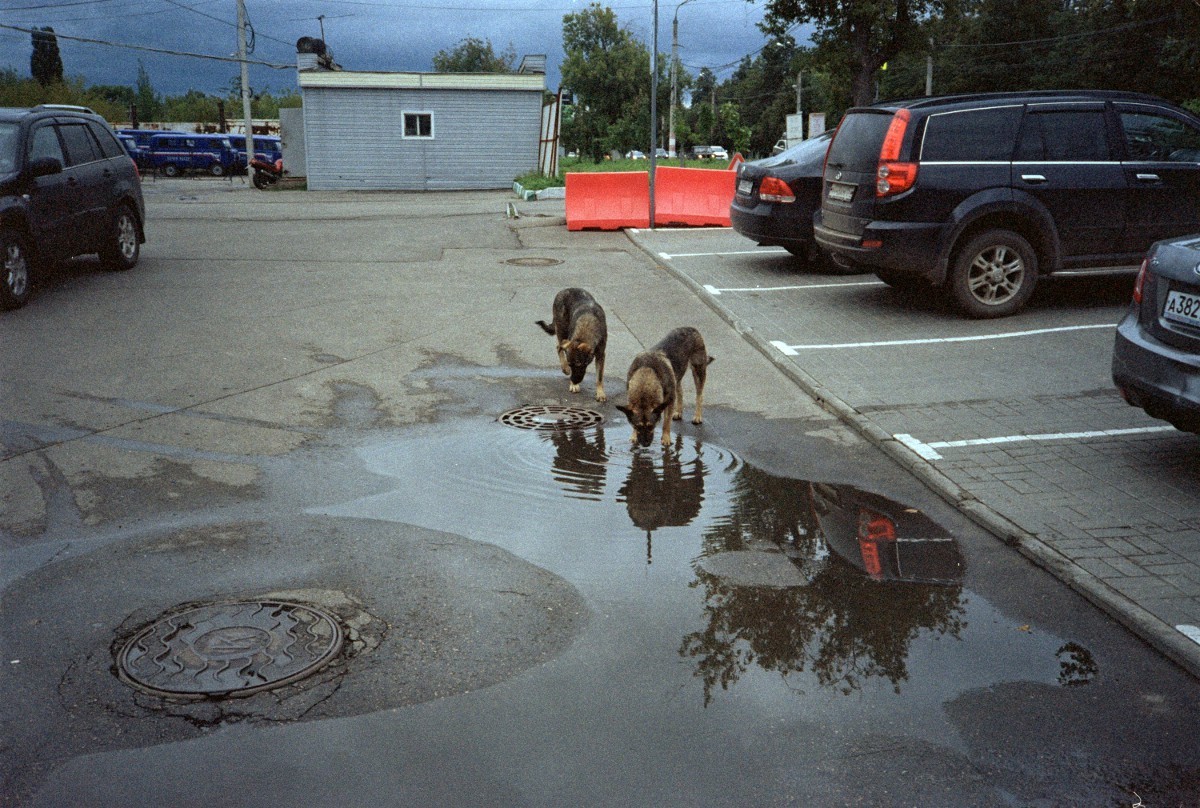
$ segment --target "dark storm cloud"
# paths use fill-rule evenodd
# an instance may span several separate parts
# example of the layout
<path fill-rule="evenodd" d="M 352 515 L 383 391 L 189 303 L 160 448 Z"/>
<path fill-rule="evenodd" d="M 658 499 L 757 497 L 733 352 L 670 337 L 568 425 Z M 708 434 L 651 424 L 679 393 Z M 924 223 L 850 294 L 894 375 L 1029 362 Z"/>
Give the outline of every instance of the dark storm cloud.
<path fill-rule="evenodd" d="M 323 15 L 325 38 L 337 61 L 347 70 L 430 71 L 434 55 L 470 37 L 490 40 L 498 53 L 511 46 L 517 55 L 545 53 L 548 58 L 547 88 L 555 89 L 560 82 L 563 16 L 585 9 L 589 3 L 572 0 L 320 0 L 245 0 L 257 37 L 253 59 L 286 66 L 283 70 L 254 64 L 250 80 L 255 89 L 295 90 L 295 40 L 302 36 L 320 36 Z M 0 23 L 19 27 L 52 26 L 58 34 L 173 51 L 229 56 L 237 51 L 236 0 L 5 0 L 0 6 Z M 680 57 L 694 75 L 705 65 L 725 79 L 742 56 L 756 53 L 766 40 L 757 27 L 763 9 L 744 0 L 689 0 L 686 4 L 659 2 L 659 52 L 670 53 L 672 17 L 679 13 Z M 63 37 L 58 40 L 67 76 L 82 76 L 87 84 L 135 84 L 140 60 L 159 93 L 178 94 L 190 89 L 223 94 L 239 74 L 238 64 L 72 41 Z M 652 34 L 652 0 L 610 3 L 621 24 L 649 46 Z M 30 36 L 25 33 L 0 28 L 0 65 L 29 76 Z"/>

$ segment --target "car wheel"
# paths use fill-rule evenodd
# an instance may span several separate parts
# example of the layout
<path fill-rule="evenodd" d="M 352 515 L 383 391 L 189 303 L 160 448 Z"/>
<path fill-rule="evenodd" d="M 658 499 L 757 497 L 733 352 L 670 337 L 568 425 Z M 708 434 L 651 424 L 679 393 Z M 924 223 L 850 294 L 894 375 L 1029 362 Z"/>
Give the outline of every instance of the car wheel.
<path fill-rule="evenodd" d="M 217 177 L 222 177 L 226 173 L 223 164 L 214 162 L 210 166 L 209 170 L 212 176 Z"/>
<path fill-rule="evenodd" d="M 1038 265 L 1037 255 L 1027 240 L 1014 232 L 1000 229 L 984 232 L 974 237 L 957 251 L 949 279 L 949 289 L 958 307 L 969 316 L 977 318 L 991 318 L 1011 315 L 1023 307 L 1032 293 L 1037 281 Z"/>
<path fill-rule="evenodd" d="M 165 176 L 170 177 L 175 177 L 179 175 L 179 170 L 177 166 L 173 164 L 167 163 L 163 168 L 163 172 Z"/>
<path fill-rule="evenodd" d="M 100 256 L 105 268 L 116 271 L 129 270 L 137 264 L 140 254 L 140 245 L 136 218 L 130 209 L 123 205 L 116 210 L 109 224 L 105 243 L 101 245 Z"/>
<path fill-rule="evenodd" d="M 31 260 L 24 237 L 13 229 L 0 230 L 0 309 L 15 309 L 24 305 L 30 297 L 32 286 Z"/>

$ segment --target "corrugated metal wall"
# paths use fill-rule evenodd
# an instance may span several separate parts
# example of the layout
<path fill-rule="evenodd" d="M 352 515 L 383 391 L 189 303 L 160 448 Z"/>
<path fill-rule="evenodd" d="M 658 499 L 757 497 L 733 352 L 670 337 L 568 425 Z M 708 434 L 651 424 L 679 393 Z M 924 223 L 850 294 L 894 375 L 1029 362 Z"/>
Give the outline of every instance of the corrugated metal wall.
<path fill-rule="evenodd" d="M 305 87 L 304 93 L 304 120 L 308 189 L 317 190 L 373 189 L 382 190 L 447 190 L 511 188 L 513 178 L 536 169 L 542 96 L 541 92 L 498 90 L 386 89 Z M 434 139 L 403 138 L 403 112 L 433 112 Z"/>

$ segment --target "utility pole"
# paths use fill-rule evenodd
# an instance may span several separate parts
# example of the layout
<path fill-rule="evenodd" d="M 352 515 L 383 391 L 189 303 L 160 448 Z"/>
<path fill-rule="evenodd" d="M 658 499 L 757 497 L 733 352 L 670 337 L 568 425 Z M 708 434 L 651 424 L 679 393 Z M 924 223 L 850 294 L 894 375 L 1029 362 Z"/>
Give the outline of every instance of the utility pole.
<path fill-rule="evenodd" d="M 653 9 L 653 21 L 651 75 L 650 113 L 651 123 L 651 139 L 649 159 L 649 227 L 652 231 L 655 226 L 655 180 L 657 157 L 657 142 L 658 132 L 657 109 L 658 49 L 658 0 L 654 0 Z"/>
<path fill-rule="evenodd" d="M 684 0 L 676 5 L 672 26 L 671 90 L 671 104 L 669 115 L 668 156 L 672 158 L 676 156 L 675 109 L 678 105 L 678 14 L 680 8 L 692 0 Z"/>
<path fill-rule="evenodd" d="M 253 158 L 254 148 L 248 63 L 246 35 L 247 17 L 245 9 L 244 0 L 237 0 L 238 26 L 238 52 L 241 69 L 241 87 L 246 149 L 246 164 L 247 177 L 251 176 L 249 164 Z M 253 183 L 246 182 L 247 188 L 254 188 Z"/>
<path fill-rule="evenodd" d="M 324 42 L 325 38 L 323 26 L 324 15 L 319 15 L 317 18 L 320 26 L 321 41 Z"/>
<path fill-rule="evenodd" d="M 933 59 L 932 54 L 934 43 L 933 37 L 929 37 L 929 51 L 927 55 L 925 95 L 932 96 L 933 64 Z"/>

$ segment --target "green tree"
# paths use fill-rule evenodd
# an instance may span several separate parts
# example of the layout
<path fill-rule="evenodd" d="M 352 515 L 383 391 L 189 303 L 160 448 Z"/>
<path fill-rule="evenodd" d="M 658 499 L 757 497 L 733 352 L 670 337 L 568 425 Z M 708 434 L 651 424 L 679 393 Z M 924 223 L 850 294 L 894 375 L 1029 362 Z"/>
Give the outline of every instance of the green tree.
<path fill-rule="evenodd" d="M 150 77 L 140 59 L 138 65 L 135 99 L 138 115 L 140 120 L 152 121 L 157 119 L 161 112 L 162 106 L 162 100 L 154 90 Z"/>
<path fill-rule="evenodd" d="M 469 37 L 460 41 L 455 47 L 440 51 L 434 55 L 432 62 L 435 71 L 446 73 L 514 73 L 516 69 L 516 51 L 512 44 L 500 54 L 495 53 L 491 40 Z"/>
<path fill-rule="evenodd" d="M 638 119 L 644 115 L 645 127 L 639 131 L 648 133 L 650 55 L 646 47 L 620 26 L 614 11 L 595 2 L 582 11 L 563 17 L 563 41 L 566 57 L 561 68 L 563 84 L 575 93 L 576 109 L 569 126 L 563 128 L 566 147 L 591 155 L 598 161 L 607 150 L 623 151 L 636 146 L 641 148 L 649 137 L 635 137 L 641 124 Z"/>
<path fill-rule="evenodd" d="M 879 69 L 914 42 L 919 21 L 936 12 L 945 12 L 956 0 L 767 0 L 763 25 L 768 35 L 785 36 L 797 23 L 812 23 L 815 28 L 813 39 L 830 69 L 849 77 L 849 96 L 854 105 L 870 104 L 874 99 Z"/>
<path fill-rule="evenodd" d="M 32 30 L 32 49 L 30 67 L 32 76 L 42 87 L 63 82 L 63 65 L 59 51 L 57 39 L 51 26 Z"/>

